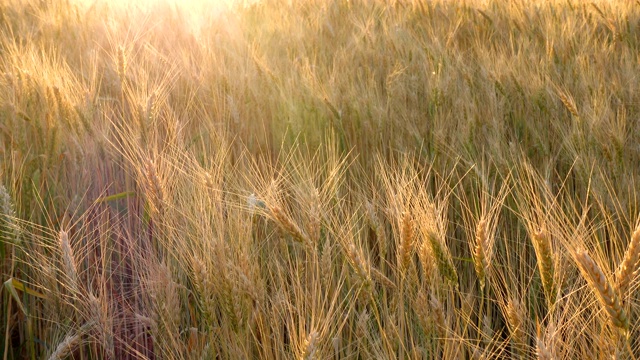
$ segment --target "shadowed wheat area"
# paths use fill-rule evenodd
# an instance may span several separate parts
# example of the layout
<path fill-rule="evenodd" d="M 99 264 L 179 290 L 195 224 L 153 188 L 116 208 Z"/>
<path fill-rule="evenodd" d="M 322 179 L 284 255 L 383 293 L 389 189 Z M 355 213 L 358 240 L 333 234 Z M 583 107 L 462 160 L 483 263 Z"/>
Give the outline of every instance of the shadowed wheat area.
<path fill-rule="evenodd" d="M 264 0 L 251 3 L 2 0 L 0 4 L 0 302 L 0 348 L 5 359 L 640 359 L 640 217 L 639 213 L 640 137 L 640 5 L 631 1 L 502 1 Z"/>

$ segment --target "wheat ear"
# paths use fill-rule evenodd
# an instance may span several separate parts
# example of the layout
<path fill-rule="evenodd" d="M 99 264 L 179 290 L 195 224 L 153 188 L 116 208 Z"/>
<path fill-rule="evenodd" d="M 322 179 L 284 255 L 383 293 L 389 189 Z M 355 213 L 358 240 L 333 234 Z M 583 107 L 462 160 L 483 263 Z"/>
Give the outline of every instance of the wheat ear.
<path fill-rule="evenodd" d="M 431 251 L 434 258 L 437 264 L 438 269 L 440 274 L 451 282 L 456 285 L 458 284 L 458 276 L 449 252 L 438 238 L 434 232 L 429 232 L 427 236 L 427 240 L 431 247 Z"/>
<path fill-rule="evenodd" d="M 549 302 L 553 303 L 555 298 L 554 279 L 555 268 L 553 258 L 553 254 L 550 236 L 546 230 L 542 229 L 533 233 L 532 238 L 538 262 L 538 266 L 543 286 L 543 288 Z"/>
<path fill-rule="evenodd" d="M 526 342 L 525 321 L 525 317 L 522 305 L 518 300 L 514 299 L 510 299 L 507 304 L 506 308 L 506 312 L 508 325 L 512 338 L 519 352 L 523 350 L 523 346 Z"/>
<path fill-rule="evenodd" d="M 401 242 L 399 250 L 399 259 L 400 271 L 405 271 L 409 264 L 412 250 L 413 246 L 414 230 L 414 223 L 410 213 L 406 210 L 402 215 L 400 222 L 401 222 L 400 237 Z"/>
<path fill-rule="evenodd" d="M 126 74 L 127 66 L 127 60 L 124 46 L 120 46 L 117 51 L 117 60 L 116 58 L 117 71 L 119 78 L 121 82 L 124 81 L 124 80 Z"/>
<path fill-rule="evenodd" d="M 67 275 L 71 280 L 71 284 L 72 290 L 77 291 L 78 289 L 78 274 L 72 249 L 69 240 L 68 233 L 62 229 L 59 234 L 59 238 L 60 246 L 62 253 L 63 267 Z"/>
<path fill-rule="evenodd" d="M 301 243 L 309 243 L 308 237 L 285 213 L 279 205 L 273 205 L 269 207 L 270 213 L 272 214 L 273 218 L 280 228 L 291 235 L 294 239 Z"/>
<path fill-rule="evenodd" d="M 18 244 L 19 232 L 19 226 L 16 221 L 17 216 L 15 210 L 11 197 L 4 185 L 0 185 L 0 238 L 5 237 L 10 241 Z"/>
<path fill-rule="evenodd" d="M 381 272 L 372 266 L 370 269 L 372 279 L 379 283 L 385 287 L 391 290 L 396 290 L 396 285 L 387 277 Z"/>
<path fill-rule="evenodd" d="M 558 94 L 560 99 L 563 104 L 566 108 L 575 118 L 580 118 L 579 113 L 575 101 L 571 95 L 567 92 L 560 90 L 559 89 Z"/>
<path fill-rule="evenodd" d="M 149 157 L 145 163 L 145 178 L 147 189 L 149 193 L 150 200 L 150 204 L 154 212 L 161 214 L 162 212 L 164 200 L 165 199 L 163 186 L 158 174 L 157 166 L 155 161 L 150 158 Z"/>
<path fill-rule="evenodd" d="M 541 337 L 537 337 L 536 340 L 536 353 L 538 360 L 553 360 L 554 358 L 550 350 L 547 346 L 544 341 Z"/>
<path fill-rule="evenodd" d="M 602 305 L 610 316 L 610 318 L 614 326 L 626 330 L 629 328 L 629 320 L 619 298 L 614 291 L 611 285 L 600 268 L 584 249 L 576 253 L 576 259 L 587 276 L 590 284 L 595 291 Z"/>
<path fill-rule="evenodd" d="M 366 261 L 364 256 L 360 250 L 356 248 L 355 244 L 349 244 L 346 249 L 346 254 L 356 273 L 358 275 L 365 286 L 370 286 L 372 282 L 370 268 L 371 270 L 370 264 Z"/>
<path fill-rule="evenodd" d="M 61 360 L 67 358 L 76 348 L 80 344 L 81 337 L 79 333 L 74 333 L 76 334 L 71 334 L 67 335 L 64 339 L 56 348 L 54 352 L 50 355 L 49 360 Z"/>
<path fill-rule="evenodd" d="M 316 331 L 312 331 L 306 338 L 301 345 L 301 356 L 298 358 L 301 360 L 309 360 L 314 359 L 317 349 L 317 343 L 319 339 L 319 335 Z"/>
<path fill-rule="evenodd" d="M 475 269 L 479 280 L 482 292 L 485 289 L 486 275 L 488 271 L 487 244 L 487 223 L 485 219 L 481 219 L 478 223 L 476 229 L 475 245 L 473 251 L 473 257 Z"/>
<path fill-rule="evenodd" d="M 616 288 L 621 292 L 625 291 L 629 285 L 633 277 L 633 274 L 637 267 L 638 261 L 640 257 L 640 226 L 638 226 L 632 235 L 630 243 L 623 259 L 615 274 L 616 284 Z"/>

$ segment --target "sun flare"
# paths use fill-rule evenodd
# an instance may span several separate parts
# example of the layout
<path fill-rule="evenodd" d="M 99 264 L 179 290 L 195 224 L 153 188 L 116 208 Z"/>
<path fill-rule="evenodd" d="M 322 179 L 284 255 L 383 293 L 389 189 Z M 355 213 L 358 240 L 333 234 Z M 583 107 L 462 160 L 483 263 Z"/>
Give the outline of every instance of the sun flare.
<path fill-rule="evenodd" d="M 3 360 L 300 359 L 635 359 L 640 349 L 640 7 L 631 0 L 190 0 L 0 0 L 0 351 Z"/>
<path fill-rule="evenodd" d="M 226 14 L 230 11 L 238 7 L 243 7 L 260 0 L 251 1 L 243 0 L 132 0 L 70 0 L 71 2 L 83 6 L 87 9 L 104 6 L 116 11 L 127 13 L 134 12 L 145 14 L 160 10 L 175 11 L 188 16 L 187 21 L 198 21 L 202 19 L 213 18 Z"/>

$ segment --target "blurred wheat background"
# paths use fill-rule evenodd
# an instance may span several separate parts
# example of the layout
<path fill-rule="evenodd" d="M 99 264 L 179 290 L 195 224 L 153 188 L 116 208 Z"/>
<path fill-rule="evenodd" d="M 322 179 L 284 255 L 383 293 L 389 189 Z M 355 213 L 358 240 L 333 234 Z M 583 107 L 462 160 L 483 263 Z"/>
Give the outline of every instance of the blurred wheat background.
<path fill-rule="evenodd" d="M 640 358 L 640 303 L 638 299 L 640 134 L 640 4 L 630 1 L 502 1 L 264 0 L 252 3 L 82 2 L 67 0 L 1 0 L 0 5 L 0 293 L 0 348 L 5 359 L 632 359 Z"/>

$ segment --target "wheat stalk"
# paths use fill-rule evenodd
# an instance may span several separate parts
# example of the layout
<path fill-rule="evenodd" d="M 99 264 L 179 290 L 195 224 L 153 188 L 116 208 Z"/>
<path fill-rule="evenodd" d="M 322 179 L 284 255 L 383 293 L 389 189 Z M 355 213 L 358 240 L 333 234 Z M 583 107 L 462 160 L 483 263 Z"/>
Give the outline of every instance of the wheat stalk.
<path fill-rule="evenodd" d="M 629 320 L 620 300 L 614 291 L 611 285 L 600 268 L 584 249 L 577 252 L 576 259 L 580 265 L 590 284 L 596 293 L 602 305 L 609 315 L 613 325 L 624 330 L 629 329 Z"/>

